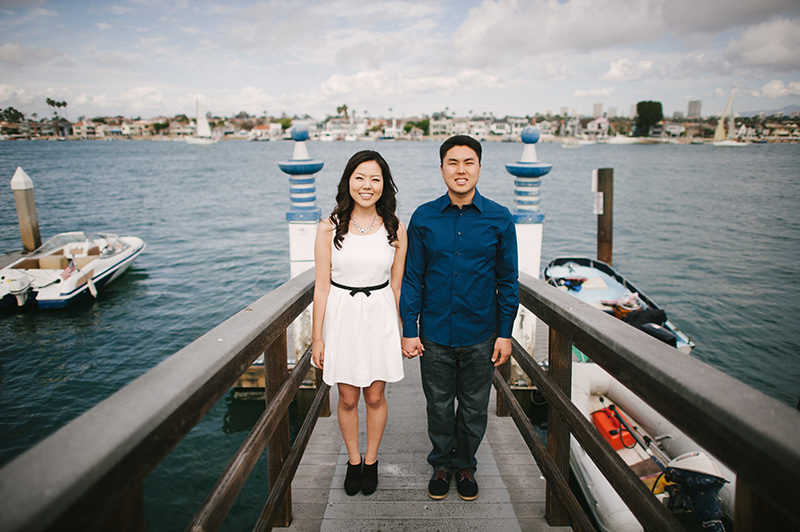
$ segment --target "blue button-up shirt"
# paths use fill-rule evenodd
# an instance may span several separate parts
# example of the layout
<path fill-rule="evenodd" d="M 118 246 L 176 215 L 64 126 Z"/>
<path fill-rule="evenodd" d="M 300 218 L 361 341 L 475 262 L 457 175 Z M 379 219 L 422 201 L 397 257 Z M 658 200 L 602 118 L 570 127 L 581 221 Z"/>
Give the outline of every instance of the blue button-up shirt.
<path fill-rule="evenodd" d="M 480 195 L 476 189 L 472 203 L 460 208 L 452 204 L 447 194 L 416 209 L 408 226 L 408 250 L 400 302 L 400 313 L 403 324 L 403 337 L 413 338 L 421 335 L 438 344 L 453 347 L 475 345 L 496 333 L 502 338 L 510 338 L 519 303 L 518 258 L 515 228 L 511 214 L 507 208 Z"/>

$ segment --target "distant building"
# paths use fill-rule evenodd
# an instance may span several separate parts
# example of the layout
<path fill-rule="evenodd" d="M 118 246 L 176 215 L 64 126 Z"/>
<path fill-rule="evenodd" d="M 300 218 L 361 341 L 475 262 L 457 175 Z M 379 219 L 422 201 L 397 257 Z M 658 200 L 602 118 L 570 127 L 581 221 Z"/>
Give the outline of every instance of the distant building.
<path fill-rule="evenodd" d="M 678 137 L 686 132 L 686 128 L 681 124 L 667 124 L 664 126 L 664 130 L 670 137 Z"/>
<path fill-rule="evenodd" d="M 594 103 L 593 108 L 593 118 L 598 118 L 602 116 L 603 114 L 603 104 L 601 103 Z"/>
<path fill-rule="evenodd" d="M 702 102 L 699 100 L 689 100 L 688 105 L 687 118 L 701 118 L 701 112 Z"/>
<path fill-rule="evenodd" d="M 616 118 L 617 116 L 617 107 L 612 107 L 609 107 L 607 115 L 608 118 Z"/>

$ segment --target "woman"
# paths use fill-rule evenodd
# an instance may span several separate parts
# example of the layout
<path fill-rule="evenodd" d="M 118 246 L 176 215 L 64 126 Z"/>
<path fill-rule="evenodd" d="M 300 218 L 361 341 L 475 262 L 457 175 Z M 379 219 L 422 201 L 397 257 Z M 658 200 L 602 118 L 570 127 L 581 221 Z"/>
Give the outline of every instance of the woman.
<path fill-rule="evenodd" d="M 337 204 L 330 217 L 319 224 L 315 245 L 315 281 L 312 340 L 313 365 L 322 370 L 325 383 L 338 386 L 339 398 L 337 413 L 340 427 L 349 457 L 344 487 L 349 496 L 360 492 L 368 495 L 376 491 L 378 479 L 378 451 L 387 419 L 387 405 L 384 393 L 386 383 L 398 381 L 403 378 L 398 309 L 407 245 L 406 229 L 396 217 L 396 188 L 387 163 L 379 153 L 366 149 L 353 155 L 347 163 L 339 183 L 336 198 Z M 366 407 L 367 448 L 362 461 L 358 443 L 359 421 L 357 408 L 362 389 Z"/>

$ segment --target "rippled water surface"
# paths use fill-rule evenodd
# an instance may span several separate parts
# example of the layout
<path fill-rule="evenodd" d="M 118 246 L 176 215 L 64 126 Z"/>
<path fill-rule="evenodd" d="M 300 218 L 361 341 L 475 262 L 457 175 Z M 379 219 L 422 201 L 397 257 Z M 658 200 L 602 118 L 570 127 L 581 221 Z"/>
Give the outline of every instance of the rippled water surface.
<path fill-rule="evenodd" d="M 0 316 L 0 465 L 9 460 L 288 279 L 288 180 L 275 163 L 292 157 L 292 142 L 224 142 L 209 147 L 172 142 L 20 142 L 0 142 L 0 173 L 8 182 L 19 165 L 33 178 L 42 238 L 70 230 L 106 231 L 141 236 L 148 247 L 129 272 L 93 299 L 63 311 L 13 313 Z M 592 213 L 591 171 L 596 168 L 614 168 L 614 267 L 655 300 L 698 345 L 692 355 L 794 407 L 800 393 L 800 330 L 796 318 L 800 313 L 800 216 L 800 145 L 756 145 L 735 150 L 691 145 L 597 145 L 567 150 L 556 144 L 539 144 L 538 159 L 555 165 L 543 182 L 541 208 L 545 214 L 543 264 L 557 255 L 596 255 L 596 217 Z M 145 483 L 148 530 L 179 530 L 186 525 L 264 407 L 260 403 L 234 400 L 230 395 L 223 398 Z M 310 155 L 326 164 L 317 177 L 318 204 L 326 214 L 332 207 L 336 184 L 348 157 L 360 148 L 377 149 L 387 158 L 399 188 L 400 218 L 406 223 L 417 204 L 445 192 L 438 168 L 438 143 L 428 142 L 338 143 L 309 143 Z M 513 205 L 513 180 L 503 165 L 521 158 L 520 143 L 485 143 L 480 191 L 507 206 Z M 225 530 L 249 529 L 259 513 L 268 487 L 261 461 L 225 525 Z M 0 195 L 0 254 L 22 248 L 12 193 L 8 185 Z"/>

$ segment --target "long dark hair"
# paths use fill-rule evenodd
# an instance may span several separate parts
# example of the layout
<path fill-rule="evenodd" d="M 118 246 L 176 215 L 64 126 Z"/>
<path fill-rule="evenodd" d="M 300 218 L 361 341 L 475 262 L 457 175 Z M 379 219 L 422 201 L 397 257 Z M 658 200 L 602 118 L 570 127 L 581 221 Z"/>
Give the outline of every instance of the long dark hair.
<path fill-rule="evenodd" d="M 350 195 L 349 184 L 350 178 L 360 164 L 369 161 L 375 161 L 381 169 L 383 180 L 383 190 L 381 196 L 376 203 L 377 214 L 381 217 L 388 234 L 388 240 L 391 245 L 397 240 L 397 233 L 399 221 L 395 213 L 397 188 L 392 177 L 388 164 L 378 152 L 371 150 L 363 150 L 356 153 L 350 158 L 345 167 L 338 185 L 336 197 L 337 204 L 331 215 L 331 220 L 335 227 L 335 234 L 333 242 L 337 249 L 341 249 L 341 244 L 348 231 L 350 221 L 355 202 Z"/>

